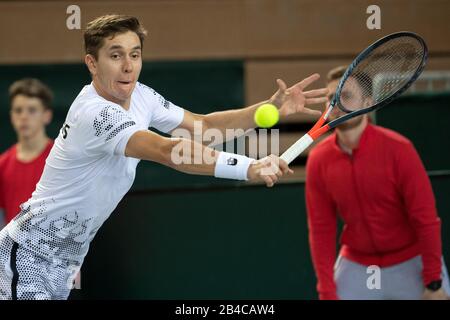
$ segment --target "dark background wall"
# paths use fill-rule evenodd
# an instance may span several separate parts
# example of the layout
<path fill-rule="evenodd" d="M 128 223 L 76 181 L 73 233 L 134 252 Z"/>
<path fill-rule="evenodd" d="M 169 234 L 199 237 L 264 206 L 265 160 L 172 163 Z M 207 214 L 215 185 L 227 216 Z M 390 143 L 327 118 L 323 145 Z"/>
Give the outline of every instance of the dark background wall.
<path fill-rule="evenodd" d="M 205 187 L 180 190 L 176 194 L 166 189 L 143 194 L 137 193 L 128 195 L 106 223 L 93 243 L 89 254 L 82 269 L 82 290 L 74 290 L 72 298 L 119 299 L 316 299 L 315 284 L 316 280 L 311 263 L 308 245 L 303 182 L 277 185 L 272 190 L 261 186 L 239 186 L 220 189 Z M 450 230 L 450 205 L 448 199 L 450 188 L 450 175 L 431 176 L 439 213 L 443 221 L 442 230 Z M 443 232 L 444 255 L 448 266 L 450 254 L 450 236 L 448 232 Z"/>

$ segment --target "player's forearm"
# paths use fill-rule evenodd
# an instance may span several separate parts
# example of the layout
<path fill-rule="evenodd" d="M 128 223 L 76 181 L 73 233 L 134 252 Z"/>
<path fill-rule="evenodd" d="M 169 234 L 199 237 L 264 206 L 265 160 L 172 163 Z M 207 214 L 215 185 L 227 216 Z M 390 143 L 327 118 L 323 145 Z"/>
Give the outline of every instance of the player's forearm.
<path fill-rule="evenodd" d="M 225 178 L 239 180 L 247 180 L 249 177 L 249 168 L 254 159 L 244 156 L 236 154 L 232 154 L 225 152 L 219 152 L 200 143 L 190 140 L 178 138 L 171 138 L 172 145 L 170 159 L 165 164 L 176 170 L 190 174 L 214 176 L 220 178 Z"/>
<path fill-rule="evenodd" d="M 172 138 L 170 152 L 164 164 L 178 171 L 190 174 L 203 175 L 208 175 L 213 176 L 214 172 L 215 164 L 219 155 L 219 152 L 194 141 L 180 138 Z"/>
<path fill-rule="evenodd" d="M 156 162 L 182 172 L 200 175 L 214 175 L 214 169 L 219 153 L 216 151 L 197 142 L 181 138 L 166 138 L 148 131 L 141 131 L 134 134 L 130 139 L 127 145 L 125 155 L 131 157 Z"/>
<path fill-rule="evenodd" d="M 235 138 L 237 135 L 230 136 L 226 131 L 228 129 L 243 129 L 244 131 L 255 127 L 254 116 L 256 109 L 261 105 L 268 101 L 264 101 L 245 108 L 222 111 L 212 113 L 205 115 L 203 119 L 204 123 L 207 128 L 214 128 L 220 130 L 224 137 L 228 140 Z"/>
<path fill-rule="evenodd" d="M 223 152 L 219 152 L 200 143 L 191 140 L 180 138 L 166 138 L 147 130 L 143 130 L 135 132 L 128 140 L 125 151 L 125 156 L 156 162 L 167 166 L 179 171 L 191 174 L 204 175 L 209 175 L 221 178 L 225 178 L 239 180 L 247 180 L 247 177 L 250 165 L 254 160 L 245 156 Z M 267 165 L 264 161 L 252 167 L 252 177 L 255 178 L 262 176 L 263 170 L 259 167 Z M 282 163 L 278 166 L 287 172 L 289 170 L 286 164 Z M 260 178 L 266 182 L 267 177 Z M 271 181 L 267 181 L 270 186 Z"/>

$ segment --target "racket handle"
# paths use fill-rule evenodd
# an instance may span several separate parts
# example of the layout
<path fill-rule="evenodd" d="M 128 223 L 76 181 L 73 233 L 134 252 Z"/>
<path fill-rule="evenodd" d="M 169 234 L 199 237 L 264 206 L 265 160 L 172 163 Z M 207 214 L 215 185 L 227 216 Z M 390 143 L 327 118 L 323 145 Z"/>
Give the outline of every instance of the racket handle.
<path fill-rule="evenodd" d="M 303 137 L 298 140 L 282 154 L 280 158 L 287 162 L 287 164 L 289 164 L 303 152 L 308 146 L 312 144 L 313 140 L 313 139 L 309 134 L 305 134 Z"/>

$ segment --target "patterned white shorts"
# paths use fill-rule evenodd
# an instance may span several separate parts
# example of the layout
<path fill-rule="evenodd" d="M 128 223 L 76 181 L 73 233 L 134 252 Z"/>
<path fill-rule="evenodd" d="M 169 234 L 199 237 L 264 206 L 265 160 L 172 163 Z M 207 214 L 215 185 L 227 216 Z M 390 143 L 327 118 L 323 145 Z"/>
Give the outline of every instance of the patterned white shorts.
<path fill-rule="evenodd" d="M 73 270 L 68 263 L 61 259 L 51 259 L 41 256 L 30 250 L 16 243 L 8 234 L 5 228 L 0 233 L 0 300 L 60 300 L 67 299 L 70 293 L 77 270 Z"/>

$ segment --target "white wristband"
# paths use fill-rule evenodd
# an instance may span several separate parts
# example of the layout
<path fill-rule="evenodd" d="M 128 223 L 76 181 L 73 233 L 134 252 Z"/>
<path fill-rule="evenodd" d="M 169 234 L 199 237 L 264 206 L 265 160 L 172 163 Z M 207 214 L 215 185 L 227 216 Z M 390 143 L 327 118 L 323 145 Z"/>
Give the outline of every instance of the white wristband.
<path fill-rule="evenodd" d="M 248 180 L 247 174 L 249 166 L 255 159 L 240 155 L 231 153 L 224 152 L 220 152 L 220 153 L 216 162 L 214 173 L 214 176 L 218 178 L 223 178 L 241 180 Z"/>

